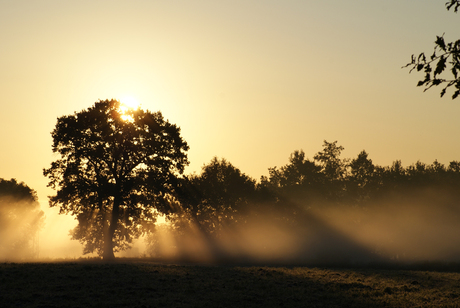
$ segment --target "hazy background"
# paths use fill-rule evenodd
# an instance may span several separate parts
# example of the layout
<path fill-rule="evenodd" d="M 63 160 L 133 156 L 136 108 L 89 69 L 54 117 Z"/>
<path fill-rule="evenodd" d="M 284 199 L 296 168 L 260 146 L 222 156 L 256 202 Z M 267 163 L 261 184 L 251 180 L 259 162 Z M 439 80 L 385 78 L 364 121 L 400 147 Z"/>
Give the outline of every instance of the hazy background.
<path fill-rule="evenodd" d="M 310 158 L 320 150 L 323 140 L 336 141 L 345 147 L 343 157 L 354 157 L 364 148 L 376 165 L 387 165 L 399 158 L 406 166 L 419 160 L 429 163 L 436 159 L 445 164 L 460 157 L 459 126 L 460 101 L 451 101 L 449 93 L 441 100 L 437 88 L 424 93 L 414 86 L 421 76 L 400 68 L 410 60 L 411 53 L 432 52 L 435 37 L 444 33 L 447 42 L 460 38 L 460 15 L 446 10 L 443 1 L 421 0 L 275 1 L 31 1 L 0 0 L 0 178 L 21 180 L 37 191 L 43 209 L 47 208 L 47 195 L 52 194 L 41 172 L 53 159 L 50 134 L 58 117 L 87 108 L 99 99 L 135 97 L 145 109 L 162 112 L 167 119 L 181 127 L 183 136 L 190 146 L 188 172 L 197 171 L 214 156 L 223 157 L 255 179 L 268 174 L 267 168 L 286 164 L 290 152 L 302 148 Z M 54 211 L 46 211 L 46 226 L 41 235 L 41 256 L 72 256 L 81 252 L 78 242 L 68 243 L 67 230 L 72 227 L 73 219 L 53 215 Z"/>

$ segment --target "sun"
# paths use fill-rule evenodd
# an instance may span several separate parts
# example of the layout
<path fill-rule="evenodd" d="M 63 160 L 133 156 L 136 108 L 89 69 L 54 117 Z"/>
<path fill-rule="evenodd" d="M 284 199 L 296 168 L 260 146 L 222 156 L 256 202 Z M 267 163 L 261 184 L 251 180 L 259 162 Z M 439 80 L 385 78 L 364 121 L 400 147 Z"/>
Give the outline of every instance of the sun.
<path fill-rule="evenodd" d="M 141 106 L 140 105 L 136 98 L 135 98 L 131 96 L 124 96 L 120 101 L 121 105 L 124 105 L 126 108 L 131 109 L 137 109 Z"/>
<path fill-rule="evenodd" d="M 130 96 L 126 96 L 121 99 L 120 100 L 120 107 L 119 107 L 121 114 L 121 118 L 125 121 L 132 122 L 133 120 L 132 116 L 127 114 L 126 114 L 128 110 L 135 110 L 140 108 L 140 105 L 138 101 L 134 97 Z"/>

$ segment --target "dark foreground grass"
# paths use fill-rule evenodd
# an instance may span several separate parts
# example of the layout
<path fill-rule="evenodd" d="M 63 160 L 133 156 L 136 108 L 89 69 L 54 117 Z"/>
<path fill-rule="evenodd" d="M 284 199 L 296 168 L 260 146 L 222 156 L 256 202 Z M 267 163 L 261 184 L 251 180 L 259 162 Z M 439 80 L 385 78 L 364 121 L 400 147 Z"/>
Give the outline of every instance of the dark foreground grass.
<path fill-rule="evenodd" d="M 18 263 L 0 263 L 0 307 L 460 307 L 460 273 L 445 271 L 431 271 L 391 269 L 348 268 L 270 267 L 259 267 L 176 265 L 166 265 L 143 261 L 124 261 L 111 264 L 96 262 Z"/>

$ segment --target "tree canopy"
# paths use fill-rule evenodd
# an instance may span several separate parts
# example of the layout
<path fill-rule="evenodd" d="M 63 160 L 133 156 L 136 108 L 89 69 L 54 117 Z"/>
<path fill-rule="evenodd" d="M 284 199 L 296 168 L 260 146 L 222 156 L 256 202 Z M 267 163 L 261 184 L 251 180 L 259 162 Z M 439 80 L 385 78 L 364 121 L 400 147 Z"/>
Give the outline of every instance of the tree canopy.
<path fill-rule="evenodd" d="M 113 99 L 96 102 L 92 107 L 74 114 L 60 117 L 52 133 L 53 142 L 52 150 L 60 156 L 48 169 L 44 169 L 44 175 L 49 178 L 49 186 L 56 190 L 56 195 L 49 197 L 50 206 L 60 206 L 60 212 L 75 215 L 79 225 L 71 232 L 72 238 L 84 243 L 84 253 L 96 252 L 106 260 L 114 259 L 114 252 L 129 248 L 133 239 L 148 231 L 148 227 L 155 222 L 157 213 L 171 213 L 173 209 L 168 201 L 170 195 L 174 194 L 177 178 L 183 171 L 188 162 L 186 152 L 189 147 L 180 134 L 180 128 L 164 119 L 160 112 L 145 111 L 139 108 L 135 110 L 122 108 L 119 101 Z"/>
<path fill-rule="evenodd" d="M 219 229 L 223 223 L 228 225 L 235 221 L 247 207 L 250 199 L 254 198 L 255 186 L 255 180 L 243 173 L 224 158 L 220 159 L 214 157 L 209 164 L 203 166 L 200 174 L 194 174 L 190 176 L 182 183 L 180 196 L 180 200 L 183 209 L 191 218 L 203 232 L 212 233 Z"/>
<path fill-rule="evenodd" d="M 411 60 L 405 67 L 410 67 L 410 73 L 414 70 L 419 71 L 423 71 L 425 75 L 424 79 L 420 80 L 417 85 L 425 87 L 424 92 L 434 86 L 443 85 L 444 87 L 441 91 L 440 96 L 443 97 L 450 86 L 455 88 L 452 98 L 453 99 L 457 98 L 460 94 L 460 39 L 452 42 L 445 42 L 444 35 L 436 37 L 434 50 L 432 55 L 427 57 L 424 52 L 420 53 L 418 56 L 412 55 Z M 453 9 L 456 14 L 460 6 L 460 0 L 450 0 L 446 5 L 447 10 Z M 451 76 L 449 77 L 445 77 L 445 72 L 450 70 Z"/>

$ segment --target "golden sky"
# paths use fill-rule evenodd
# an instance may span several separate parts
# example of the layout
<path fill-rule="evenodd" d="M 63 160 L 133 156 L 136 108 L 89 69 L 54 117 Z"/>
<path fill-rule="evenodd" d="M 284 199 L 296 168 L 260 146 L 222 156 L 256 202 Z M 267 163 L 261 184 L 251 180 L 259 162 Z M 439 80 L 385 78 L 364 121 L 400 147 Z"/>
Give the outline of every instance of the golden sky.
<path fill-rule="evenodd" d="M 183 136 L 190 146 L 188 173 L 198 170 L 214 156 L 223 157 L 255 179 L 268 174 L 268 168 L 286 164 L 290 153 L 302 148 L 310 158 L 322 148 L 323 140 L 335 141 L 346 148 L 342 156 L 353 158 L 364 148 L 376 164 L 389 165 L 398 158 L 407 166 L 419 160 L 430 163 L 437 159 L 442 163 L 460 159 L 460 100 L 452 101 L 448 92 L 445 98 L 439 99 L 440 88 L 425 92 L 414 86 L 421 76 L 400 68 L 410 60 L 411 54 L 424 51 L 431 54 L 436 36 L 444 33 L 447 42 L 460 38 L 460 14 L 446 11 L 443 1 L 421 0 L 389 0 L 385 1 L 351 0 L 316 1 L 302 0 L 266 1 L 238 0 L 114 1 L 0 0 L 0 178 L 21 180 L 38 192 L 42 206 L 46 206 L 46 196 L 53 193 L 47 186 L 41 171 L 53 161 L 51 133 L 58 117 L 88 108 L 98 99 L 135 97 L 144 109 L 162 112 L 165 118 L 181 127 Z"/>

